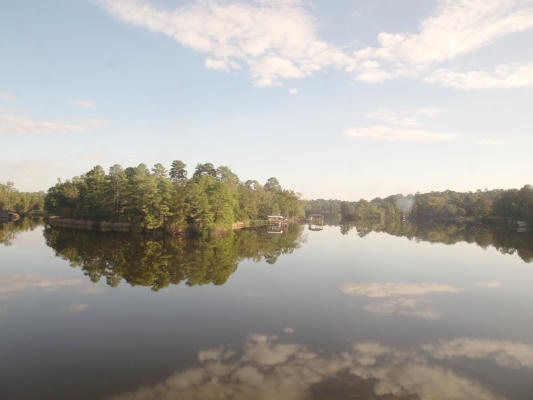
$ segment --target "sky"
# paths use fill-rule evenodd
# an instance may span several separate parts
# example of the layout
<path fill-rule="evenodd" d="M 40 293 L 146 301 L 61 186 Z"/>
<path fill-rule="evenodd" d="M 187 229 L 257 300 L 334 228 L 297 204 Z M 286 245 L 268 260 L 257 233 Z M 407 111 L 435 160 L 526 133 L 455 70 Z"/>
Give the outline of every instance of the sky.
<path fill-rule="evenodd" d="M 23 191 L 45 190 L 57 181 L 79 175 L 100 164 L 106 169 L 117 162 L 123 166 L 161 163 L 169 167 L 173 159 L 184 160 L 191 174 L 198 162 L 229 166 L 242 180 L 255 179 L 262 182 L 275 175 L 283 186 L 301 193 L 304 198 L 337 198 L 346 200 L 449 189 L 460 191 L 520 187 L 533 181 L 533 0 L 218 0 L 1 0 L 0 11 L 0 182 L 12 181 Z"/>

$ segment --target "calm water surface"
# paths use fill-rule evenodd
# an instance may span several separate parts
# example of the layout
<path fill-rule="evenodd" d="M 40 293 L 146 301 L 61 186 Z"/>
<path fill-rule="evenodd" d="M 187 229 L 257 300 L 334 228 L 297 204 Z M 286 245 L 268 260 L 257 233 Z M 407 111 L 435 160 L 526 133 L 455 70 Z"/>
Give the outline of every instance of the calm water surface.
<path fill-rule="evenodd" d="M 260 230 L 244 230 L 216 238 L 198 238 L 187 240 L 160 240 L 122 234 L 110 234 L 51 229 L 40 224 L 26 222 L 0 225 L 0 399 L 465 399 L 532 399 L 533 383 L 533 234 L 454 225 L 423 227 L 407 224 L 348 227 L 331 226 L 313 232 L 305 226 L 295 226 L 280 235 Z"/>

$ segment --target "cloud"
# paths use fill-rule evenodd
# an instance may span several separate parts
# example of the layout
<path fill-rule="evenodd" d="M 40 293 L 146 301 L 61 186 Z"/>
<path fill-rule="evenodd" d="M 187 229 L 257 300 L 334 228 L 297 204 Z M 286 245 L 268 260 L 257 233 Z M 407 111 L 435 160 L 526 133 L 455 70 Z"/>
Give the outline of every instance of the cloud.
<path fill-rule="evenodd" d="M 0 92 L 0 101 L 8 102 L 12 102 L 16 101 L 16 97 L 13 95 L 9 93 L 4 92 Z"/>
<path fill-rule="evenodd" d="M 438 398 L 454 400 L 465 399 L 494 400 L 502 398 L 476 382 L 460 376 L 450 369 L 433 365 L 422 350 L 400 350 L 375 342 L 355 343 L 342 353 L 326 353 L 312 350 L 297 343 L 280 342 L 276 335 L 249 335 L 241 348 L 237 351 L 223 347 L 212 350 L 199 351 L 199 365 L 181 371 L 177 371 L 162 382 L 141 387 L 137 390 L 111 398 L 117 400 L 141 399 L 145 400 L 178 398 L 183 400 L 198 399 L 246 399 L 253 398 L 259 400 L 274 399 L 287 400 L 307 398 L 315 398 L 313 389 L 319 385 L 334 385 L 340 392 L 343 388 L 358 389 L 358 384 L 373 391 L 372 398 Z"/>
<path fill-rule="evenodd" d="M 392 33 L 382 32 L 377 37 L 379 47 L 367 47 L 354 53 L 362 68 L 357 72 L 357 79 L 365 81 L 381 81 L 404 75 L 416 76 L 433 65 L 454 59 L 459 56 L 470 53 L 505 35 L 524 31 L 533 28 L 533 2 L 528 0 L 442 0 L 436 13 L 421 22 L 418 33 Z"/>
<path fill-rule="evenodd" d="M 489 281 L 485 282 L 481 282 L 476 284 L 477 287 L 488 288 L 499 288 L 503 286 L 503 285 L 501 282 L 497 281 Z"/>
<path fill-rule="evenodd" d="M 403 296 L 407 295 L 414 296 L 418 296 L 440 292 L 456 293 L 460 291 L 452 286 L 444 284 L 428 283 L 396 283 L 390 282 L 388 283 L 367 283 L 365 284 L 349 283 L 341 285 L 340 289 L 343 293 L 358 296 L 364 296 L 374 298 L 383 298 L 400 295 Z"/>
<path fill-rule="evenodd" d="M 418 109 L 407 111 L 398 111 L 384 110 L 369 112 L 365 114 L 365 117 L 371 119 L 380 121 L 388 124 L 400 126 L 413 126 L 421 124 L 424 119 L 430 117 L 437 115 L 444 111 L 440 108 L 436 107 L 424 107 Z"/>
<path fill-rule="evenodd" d="M 138 0 L 92 0 L 109 13 L 124 22 L 169 36 L 184 46 L 206 55 L 205 67 L 209 68 L 229 71 L 247 67 L 254 85 L 259 86 L 281 85 L 283 79 L 291 78 L 296 79 L 306 77 L 330 67 L 338 68 L 350 72 L 355 68 L 356 64 L 354 57 L 318 38 L 316 32 L 315 20 L 304 7 L 302 1 L 294 0 L 259 0 L 231 2 L 218 0 L 198 1 L 173 9 L 158 8 L 144 1 Z"/>
<path fill-rule="evenodd" d="M 487 138 L 485 139 L 480 139 L 474 140 L 474 143 L 482 145 L 497 146 L 502 144 L 503 142 L 504 141 L 497 139 L 493 139 Z"/>
<path fill-rule="evenodd" d="M 0 113 L 8 113 L 10 114 L 15 113 L 19 113 L 22 111 L 20 110 L 15 108 L 7 107 L 0 107 Z"/>
<path fill-rule="evenodd" d="M 458 72 L 447 69 L 437 69 L 423 80 L 430 83 L 435 83 L 441 86 L 451 88 L 463 90 L 480 89 L 507 89 L 533 86 L 533 62 L 528 64 L 512 63 L 497 66 L 494 70 L 490 71 L 476 70 L 464 72 Z"/>
<path fill-rule="evenodd" d="M 87 100 L 77 99 L 76 100 L 72 100 L 71 103 L 72 104 L 82 108 L 93 109 L 96 107 L 95 104 Z"/>
<path fill-rule="evenodd" d="M 420 298 L 429 294 L 438 293 L 455 293 L 460 292 L 458 288 L 446 284 L 424 283 L 370 283 L 364 284 L 348 283 L 340 286 L 341 292 L 349 295 L 366 297 L 386 300 L 381 302 L 370 303 L 363 306 L 363 310 L 379 316 L 386 316 L 397 315 L 410 316 L 420 318 L 427 320 L 436 320 L 440 318 L 440 314 L 436 311 L 426 305 L 427 301 Z"/>
<path fill-rule="evenodd" d="M 91 0 L 121 21 L 169 36 L 181 44 L 205 55 L 205 68 L 228 71 L 246 68 L 255 86 L 281 85 L 284 79 L 300 79 L 331 68 L 353 73 L 357 80 L 376 83 L 402 76 L 419 77 L 429 73 L 425 80 L 452 87 L 465 88 L 463 83 L 472 77 L 445 70 L 432 71 L 436 65 L 470 53 L 488 45 L 503 36 L 533 29 L 533 0 L 440 0 L 435 11 L 421 22 L 417 32 L 379 33 L 377 37 L 378 46 L 370 46 L 354 51 L 333 45 L 318 37 L 316 21 L 302 0 L 257 0 L 245 1 L 197 0 L 173 9 L 157 7 L 144 0 Z M 484 73 L 468 88 L 495 87 L 518 87 L 530 82 L 530 65 L 509 64 L 498 68 L 494 74 Z"/>
<path fill-rule="evenodd" d="M 344 135 L 351 137 L 361 139 L 384 141 L 410 141 L 425 142 L 448 141 L 456 138 L 460 135 L 454 134 L 437 133 L 422 129 L 411 129 L 401 128 L 379 125 L 371 126 L 349 129 L 345 130 Z"/>
<path fill-rule="evenodd" d="M 442 340 L 438 344 L 421 346 L 422 348 L 432 356 L 438 359 L 450 359 L 460 357 L 465 357 L 471 359 L 491 359 L 499 365 L 506 368 L 517 369 L 526 368 L 533 369 L 533 346 L 515 342 L 464 338 L 459 338 L 451 340 Z"/>
<path fill-rule="evenodd" d="M 38 288 L 51 290 L 66 286 L 75 286 L 83 284 L 79 279 L 71 279 L 60 277 L 54 277 L 42 276 L 31 274 L 0 274 L 0 293 L 10 293 L 19 291 L 30 288 Z"/>
<path fill-rule="evenodd" d="M 284 330 L 284 333 L 291 334 L 292 334 L 296 331 L 294 329 L 290 327 L 286 327 Z"/>
<path fill-rule="evenodd" d="M 440 314 L 430 308 L 425 306 L 419 301 L 412 298 L 395 298 L 379 303 L 371 303 L 364 306 L 363 309 L 368 312 L 380 316 L 385 316 L 398 315 L 411 316 L 428 320 L 436 320 L 440 318 Z"/>
<path fill-rule="evenodd" d="M 47 134 L 58 133 L 62 134 L 88 132 L 91 129 L 101 127 L 109 122 L 102 119 L 85 119 L 77 123 L 67 122 L 63 120 L 36 121 L 17 113 L 0 111 L 0 134 Z"/>
<path fill-rule="evenodd" d="M 85 310 L 89 308 L 89 305 L 87 304 L 80 304 L 78 305 L 74 305 L 66 307 L 63 308 L 64 311 L 73 312 L 80 312 Z"/>
<path fill-rule="evenodd" d="M 288 91 L 289 94 L 294 95 L 298 94 L 299 93 L 299 89 L 297 88 L 290 88 Z"/>

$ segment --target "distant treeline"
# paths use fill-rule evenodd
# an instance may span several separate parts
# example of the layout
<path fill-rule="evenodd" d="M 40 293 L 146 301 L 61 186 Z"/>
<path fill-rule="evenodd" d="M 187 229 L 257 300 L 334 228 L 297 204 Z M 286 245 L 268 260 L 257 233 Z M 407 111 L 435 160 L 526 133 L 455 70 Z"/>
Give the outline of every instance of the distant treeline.
<path fill-rule="evenodd" d="M 8 182 L 5 184 L 0 184 L 0 211 L 10 211 L 15 212 L 20 215 L 26 215 L 34 211 L 42 211 L 44 206 L 45 192 L 21 192 L 16 189 L 14 183 Z"/>
<path fill-rule="evenodd" d="M 268 215 L 279 214 L 292 218 L 303 216 L 303 210 L 299 195 L 292 191 L 283 189 L 276 178 L 271 178 L 263 185 L 253 179 L 243 182 L 227 167 L 222 166 L 215 168 L 212 163 L 198 164 L 192 176 L 188 178 L 186 166 L 182 161 L 174 160 L 168 173 L 163 165 L 157 163 L 150 171 L 145 164 L 123 169 L 120 165 L 113 165 L 107 174 L 101 166 L 97 166 L 83 175 L 58 183 L 49 189 L 45 201 L 45 208 L 48 213 L 67 218 L 116 222 L 128 222 L 138 227 L 149 230 L 162 229 L 168 232 L 180 232 L 190 225 L 200 229 L 216 227 L 228 227 L 239 220 L 244 222 L 261 219 L 265 219 Z"/>
<path fill-rule="evenodd" d="M 500 219 L 519 221 L 525 221 L 533 225 L 533 186 L 526 185 L 520 189 L 480 191 L 463 193 L 451 191 L 434 192 L 404 196 L 405 195 L 394 195 L 383 199 L 377 198 L 371 201 L 362 200 L 355 202 L 322 199 L 306 201 L 304 207 L 307 214 L 318 213 L 329 215 L 340 215 L 343 221 L 374 220 L 394 219 L 405 217 L 415 221 L 428 221 Z"/>

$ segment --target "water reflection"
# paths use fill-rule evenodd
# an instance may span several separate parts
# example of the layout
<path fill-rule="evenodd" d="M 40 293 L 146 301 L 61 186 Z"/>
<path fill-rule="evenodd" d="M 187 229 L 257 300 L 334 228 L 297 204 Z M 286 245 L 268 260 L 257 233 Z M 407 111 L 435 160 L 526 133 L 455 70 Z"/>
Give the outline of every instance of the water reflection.
<path fill-rule="evenodd" d="M 43 224 L 43 220 L 40 218 L 24 218 L 17 221 L 11 222 L 0 222 L 0 244 L 3 244 L 4 246 L 8 246 L 12 245 L 15 239 L 20 233 L 28 231 L 32 231 Z"/>
<path fill-rule="evenodd" d="M 483 248 L 492 246 L 505 255 L 517 253 L 520 258 L 528 263 L 533 261 L 533 232 L 516 232 L 499 227 L 466 223 L 442 223 L 420 224 L 393 220 L 389 221 L 359 222 L 353 225 L 341 225 L 341 233 L 345 234 L 355 227 L 362 238 L 373 231 L 378 232 L 384 232 L 396 236 L 406 237 L 410 240 L 424 241 L 434 243 L 454 244 L 460 242 L 474 243 Z"/>
<path fill-rule="evenodd" d="M 444 364 L 438 365 L 441 360 L 465 357 L 473 359 L 483 359 L 501 368 L 522 369 L 529 370 L 533 368 L 533 347 L 522 343 L 464 338 L 424 345 L 409 349 L 394 348 L 377 342 L 356 342 L 337 354 L 313 350 L 290 339 L 290 333 L 280 335 L 250 334 L 240 348 L 222 346 L 217 348 L 198 351 L 198 361 L 196 366 L 176 372 L 162 382 L 140 388 L 132 392 L 114 396 L 112 400 L 145 399 L 261 399 L 346 398 L 355 395 L 367 399 L 476 399 L 493 400 L 506 398 L 505 393 L 495 393 L 488 382 L 479 382 L 475 378 L 461 374 Z"/>
<path fill-rule="evenodd" d="M 174 238 L 166 237 L 155 239 L 138 235 L 80 231 L 47 227 L 44 231 L 46 243 L 56 251 L 56 255 L 70 262 L 72 267 L 80 267 L 93 282 L 97 282 L 104 277 L 108 285 L 114 287 L 123 279 L 131 285 L 149 286 L 156 291 L 171 284 L 178 284 L 183 281 L 189 286 L 207 284 L 223 285 L 230 275 L 236 271 L 238 263 L 244 259 L 251 259 L 257 262 L 263 260 L 273 265 L 281 255 L 291 253 L 301 245 L 303 239 L 301 226 L 293 225 L 285 229 L 283 233 L 278 235 L 270 235 L 263 229 L 232 231 L 220 236 L 189 238 Z"/>

